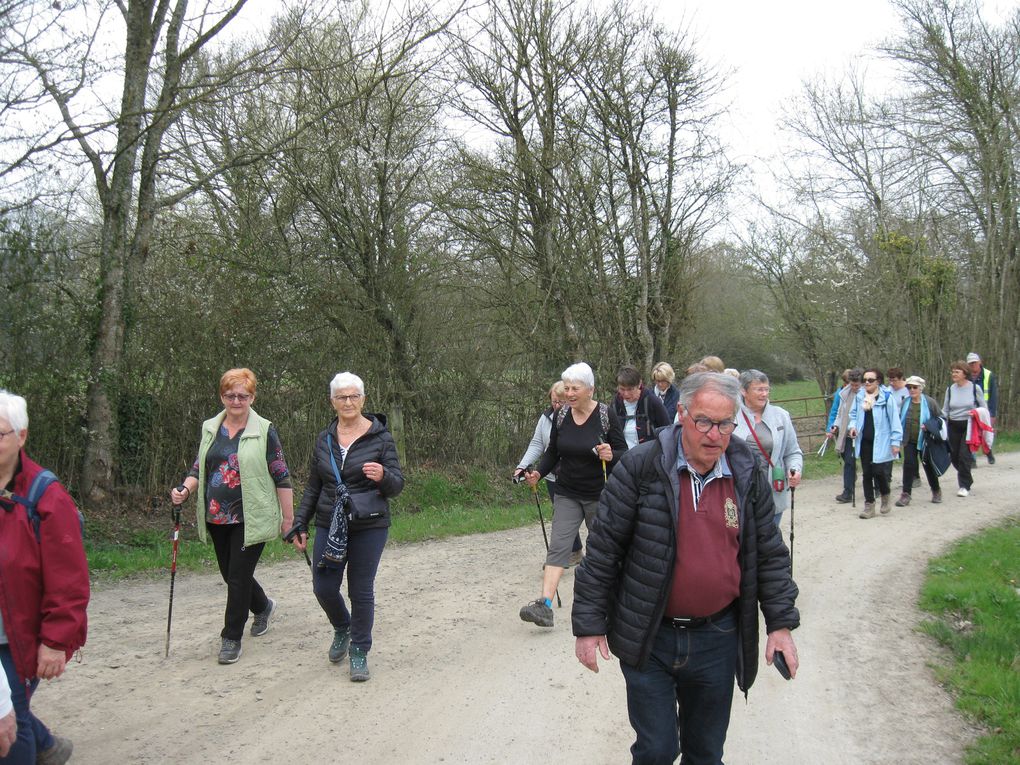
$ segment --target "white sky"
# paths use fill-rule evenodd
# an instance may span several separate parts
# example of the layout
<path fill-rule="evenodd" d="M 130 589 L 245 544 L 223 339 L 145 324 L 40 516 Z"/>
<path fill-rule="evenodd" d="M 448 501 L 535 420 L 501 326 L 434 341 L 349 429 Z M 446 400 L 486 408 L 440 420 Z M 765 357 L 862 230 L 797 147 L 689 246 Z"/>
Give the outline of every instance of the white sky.
<path fill-rule="evenodd" d="M 735 152 L 734 160 L 746 162 L 765 158 L 778 149 L 776 124 L 783 107 L 799 94 L 803 83 L 824 74 L 837 75 L 896 29 L 896 15 L 887 0 L 773 0 L 769 2 L 751 2 L 747 0 L 687 0 L 681 3 L 663 3 L 657 15 L 667 24 L 687 22 L 697 49 L 707 62 L 729 72 L 727 98 L 732 105 L 725 136 Z M 869 59 L 868 72 L 882 71 L 882 63 Z"/>
<path fill-rule="evenodd" d="M 764 163 L 783 153 L 784 139 L 777 125 L 784 109 L 801 93 L 803 83 L 823 77 L 836 78 L 854 66 L 864 71 L 864 87 L 870 94 L 879 95 L 888 87 L 888 78 L 893 72 L 891 64 L 873 52 L 877 46 L 895 35 L 900 28 L 897 12 L 889 0 L 686 0 L 677 2 L 662 0 L 656 6 L 656 16 L 666 24 L 689 28 L 697 50 L 706 62 L 728 73 L 726 100 L 731 106 L 722 126 L 724 141 L 731 147 L 733 160 L 750 165 L 758 182 L 767 182 L 763 177 Z M 996 22 L 1018 6 L 1018 0 L 983 0 L 984 17 Z"/>

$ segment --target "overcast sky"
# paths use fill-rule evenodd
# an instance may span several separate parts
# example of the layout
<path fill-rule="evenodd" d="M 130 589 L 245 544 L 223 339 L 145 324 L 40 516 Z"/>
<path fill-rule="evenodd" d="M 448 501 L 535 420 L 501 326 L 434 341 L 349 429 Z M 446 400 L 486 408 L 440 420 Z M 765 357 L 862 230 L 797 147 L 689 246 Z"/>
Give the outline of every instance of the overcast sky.
<path fill-rule="evenodd" d="M 748 162 L 774 153 L 778 147 L 777 124 L 783 106 L 799 94 L 803 82 L 825 74 L 835 77 L 896 29 L 896 14 L 887 0 L 777 0 L 770 2 L 751 2 L 747 0 L 686 0 L 678 3 L 662 3 L 657 14 L 667 25 L 687 23 L 698 50 L 707 62 L 728 73 L 726 98 L 732 105 L 726 121 L 727 137 L 738 161 Z M 871 77 L 880 77 L 885 65 L 872 56 L 865 62 Z"/>
<path fill-rule="evenodd" d="M 723 136 L 733 151 L 732 158 L 760 171 L 756 164 L 782 151 L 784 144 L 777 127 L 783 108 L 800 94 L 804 82 L 823 77 L 835 78 L 856 64 L 865 73 L 864 84 L 869 93 L 880 95 L 888 86 L 893 67 L 874 52 L 875 47 L 899 31 L 898 14 L 889 0 L 773 0 L 764 3 L 747 0 L 665 0 L 655 5 L 657 17 L 669 25 L 682 25 L 691 31 L 698 52 L 710 63 L 729 73 L 726 99 L 731 106 L 723 125 Z M 988 21 L 1000 21 L 1020 0 L 983 0 L 984 14 Z"/>

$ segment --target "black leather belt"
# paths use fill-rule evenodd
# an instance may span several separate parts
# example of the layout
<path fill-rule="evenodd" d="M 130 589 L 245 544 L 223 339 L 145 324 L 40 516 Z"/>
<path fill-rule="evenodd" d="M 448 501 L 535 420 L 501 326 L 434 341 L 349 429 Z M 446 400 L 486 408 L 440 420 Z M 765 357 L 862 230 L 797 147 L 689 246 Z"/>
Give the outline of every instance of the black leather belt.
<path fill-rule="evenodd" d="M 664 617 L 663 622 L 664 624 L 678 628 L 687 629 L 700 627 L 713 622 L 730 613 L 734 606 L 733 602 L 721 610 L 711 615 L 699 617 L 683 617 L 679 616 L 669 617 Z"/>

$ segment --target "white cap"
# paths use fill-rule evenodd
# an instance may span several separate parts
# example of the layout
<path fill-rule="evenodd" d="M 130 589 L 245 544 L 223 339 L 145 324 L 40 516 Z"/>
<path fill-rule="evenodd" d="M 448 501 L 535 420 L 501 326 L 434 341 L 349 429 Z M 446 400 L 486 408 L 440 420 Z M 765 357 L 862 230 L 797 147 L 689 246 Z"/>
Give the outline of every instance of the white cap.
<path fill-rule="evenodd" d="M 967 355 L 966 360 L 967 363 L 979 362 L 980 364 L 981 358 L 976 352 L 972 352 Z"/>

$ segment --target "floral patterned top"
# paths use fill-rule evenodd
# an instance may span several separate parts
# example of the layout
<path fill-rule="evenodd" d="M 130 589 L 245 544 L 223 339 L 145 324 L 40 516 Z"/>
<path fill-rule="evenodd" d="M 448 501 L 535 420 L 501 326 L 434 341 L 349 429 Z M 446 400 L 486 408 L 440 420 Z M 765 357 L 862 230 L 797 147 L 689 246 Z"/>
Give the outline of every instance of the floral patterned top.
<path fill-rule="evenodd" d="M 206 469 L 207 485 L 205 489 L 206 523 L 219 525 L 243 523 L 243 515 L 240 474 L 238 456 L 239 441 L 243 428 L 231 439 L 226 428 L 222 424 L 206 455 Z M 277 488 L 291 488 L 289 470 L 284 457 L 276 427 L 270 426 L 267 436 L 267 466 Z M 199 475 L 199 464 L 197 456 L 188 475 L 198 479 Z"/>

